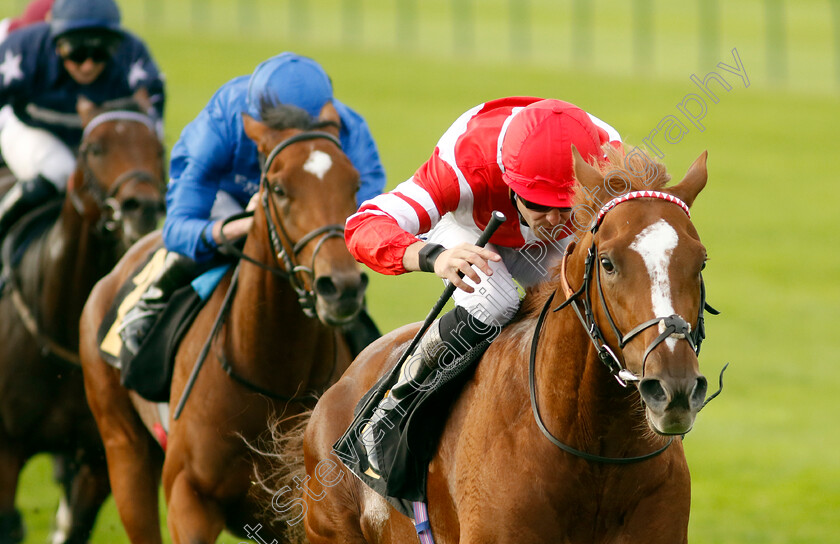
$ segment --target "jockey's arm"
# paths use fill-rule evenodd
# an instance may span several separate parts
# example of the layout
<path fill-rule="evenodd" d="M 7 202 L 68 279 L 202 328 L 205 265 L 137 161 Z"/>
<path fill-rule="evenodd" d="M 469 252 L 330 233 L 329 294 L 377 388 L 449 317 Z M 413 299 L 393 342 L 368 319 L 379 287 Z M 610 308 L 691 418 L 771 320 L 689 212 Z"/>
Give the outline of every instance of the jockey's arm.
<path fill-rule="evenodd" d="M 492 270 L 489 265 L 488 261 L 500 261 L 501 257 L 496 253 L 488 249 L 479 247 L 468 243 L 464 243 L 445 250 L 434 260 L 434 273 L 439 277 L 452 283 L 457 287 L 470 294 L 475 290 L 464 281 L 459 272 L 477 284 L 481 281 L 480 277 L 473 266 L 477 267 L 488 276 L 492 276 Z M 407 248 L 403 256 L 403 265 L 407 271 L 420 271 L 420 250 L 427 246 L 426 242 L 418 241 Z"/>

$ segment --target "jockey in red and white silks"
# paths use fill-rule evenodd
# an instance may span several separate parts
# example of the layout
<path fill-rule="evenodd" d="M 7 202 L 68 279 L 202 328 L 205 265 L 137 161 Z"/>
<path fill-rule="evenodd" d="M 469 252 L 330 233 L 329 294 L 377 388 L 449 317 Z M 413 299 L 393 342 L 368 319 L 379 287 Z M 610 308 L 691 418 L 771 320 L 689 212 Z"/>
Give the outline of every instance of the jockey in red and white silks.
<path fill-rule="evenodd" d="M 347 221 L 346 240 L 352 255 L 372 269 L 385 274 L 399 274 L 423 268 L 418 256 L 424 246 L 437 244 L 448 250 L 474 243 L 496 209 L 509 218 L 496 232 L 484 252 L 467 249 L 461 259 L 453 255 L 447 261 L 454 269 L 441 271 L 441 258 L 426 266 L 444 279 L 456 282 L 455 303 L 485 325 L 501 327 L 513 317 L 521 299 L 514 279 L 525 288 L 540 282 L 570 240 L 567 226 L 575 183 L 571 147 L 573 143 L 584 158 L 603 157 L 602 144 L 610 142 L 620 143 L 620 135 L 612 127 L 568 102 L 527 97 L 508 97 L 478 105 L 461 115 L 440 139 L 430 159 L 421 166 L 412 177 L 391 191 L 369 200 Z M 457 278 L 457 268 L 465 272 L 466 290 Z M 475 266 L 472 273 L 463 268 L 464 261 Z M 447 254 L 427 249 L 435 257 Z M 488 278 L 484 264 L 493 271 Z"/>

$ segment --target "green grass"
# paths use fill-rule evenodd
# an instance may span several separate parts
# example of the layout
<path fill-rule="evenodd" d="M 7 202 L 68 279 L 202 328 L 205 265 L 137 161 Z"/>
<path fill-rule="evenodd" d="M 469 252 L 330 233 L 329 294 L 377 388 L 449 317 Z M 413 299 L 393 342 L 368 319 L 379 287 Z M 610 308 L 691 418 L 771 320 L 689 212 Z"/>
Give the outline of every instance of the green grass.
<path fill-rule="evenodd" d="M 790 83 L 782 87 L 765 84 L 760 1 L 732 2 L 722 9 L 721 52 L 712 65 L 698 65 L 695 12 L 657 1 L 654 74 L 638 77 L 626 42 L 632 34 L 625 28 L 599 45 L 594 69 L 572 69 L 566 45 L 557 45 L 558 62 L 510 62 L 501 43 L 489 44 L 486 26 L 476 27 L 476 50 L 471 54 L 451 54 L 451 29 L 422 7 L 427 30 L 409 52 L 396 46 L 390 12 L 367 16 L 358 45 L 345 45 L 319 31 L 296 37 L 283 17 L 260 22 L 259 31 L 246 37 L 237 30 L 175 32 L 189 20 L 189 3 L 172 1 L 157 25 L 145 26 L 141 3 L 124 6 L 129 22 L 144 35 L 168 76 L 167 140 L 170 146 L 220 84 L 245 72 L 270 55 L 290 48 L 318 59 L 332 76 L 338 97 L 365 115 L 379 144 L 391 187 L 406 178 L 429 156 L 441 132 L 464 110 L 487 99 L 512 94 L 552 96 L 574 102 L 615 125 L 629 143 L 639 143 L 665 115 L 679 115 L 675 105 L 696 89 L 687 77 L 708 72 L 719 59 L 731 64 L 728 50 L 737 46 L 753 83 L 746 89 L 734 75 L 727 78 L 734 88 L 708 107 L 703 133 L 692 129 L 679 144 L 662 146 L 669 169 L 677 180 L 704 149 L 709 150 L 709 183 L 693 208 L 693 218 L 711 258 L 706 273 L 709 301 L 724 313 L 710 319 L 700 364 L 712 383 L 723 363 L 731 362 L 723 395 L 705 409 L 685 443 L 694 482 L 690 535 L 692 544 L 765 543 L 828 543 L 840 535 L 840 443 L 836 415 L 840 411 L 838 365 L 840 310 L 840 253 L 836 239 L 840 198 L 836 152 L 840 100 L 833 88 L 827 11 L 814 1 L 789 5 Z M 440 283 L 426 275 L 387 277 L 372 274 L 369 307 L 384 331 L 423 318 L 441 291 Z M 43 456 L 28 466 L 19 491 L 19 505 L 26 513 L 31 542 L 45 542 L 57 496 Z M 110 500 L 97 527 L 95 543 L 127 542 Z M 593 28 L 600 37 L 621 26 L 629 8 L 598 9 Z M 534 40 L 549 40 L 550 20 L 541 20 Z M 558 3 L 557 27 L 568 33 L 568 22 L 561 18 L 569 3 Z M 339 34 L 342 28 L 333 13 L 323 26 Z M 215 11 L 206 24 L 214 30 L 223 27 Z M 611 50 L 619 57 L 613 66 L 604 58 Z M 226 535 L 220 541 L 239 542 Z"/>

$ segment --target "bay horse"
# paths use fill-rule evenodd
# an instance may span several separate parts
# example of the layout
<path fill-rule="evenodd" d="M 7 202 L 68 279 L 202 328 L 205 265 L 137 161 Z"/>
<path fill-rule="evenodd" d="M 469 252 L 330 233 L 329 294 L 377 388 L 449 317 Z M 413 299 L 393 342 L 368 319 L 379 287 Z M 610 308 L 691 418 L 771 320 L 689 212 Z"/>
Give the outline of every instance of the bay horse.
<path fill-rule="evenodd" d="M 178 419 L 170 416 L 165 456 L 143 423 L 139 409 L 143 403 L 121 386 L 119 373 L 101 358 L 96 340 L 97 331 L 120 286 L 150 251 L 160 246 L 160 235 L 154 232 L 129 251 L 114 270 L 96 286 L 84 310 L 81 325 L 81 351 L 87 396 L 104 440 L 115 502 L 131 543 L 161 543 L 157 498 L 161 476 L 168 508 L 167 523 L 174 544 L 209 544 L 225 529 L 243 536 L 270 530 L 271 519 L 263 514 L 263 501 L 253 483 L 252 448 L 266 431 L 270 414 L 293 415 L 314 404 L 314 395 L 333 383 L 351 362 L 350 350 L 336 326 L 351 321 L 361 309 L 367 280 L 345 246 L 343 235 L 345 219 L 355 212 L 359 175 L 337 141 L 339 117 L 330 104 L 317 120 L 281 120 L 283 106 L 277 106 L 278 118 L 257 121 L 243 114 L 244 129 L 266 159 L 256 207 L 239 266 L 237 286 L 223 322 L 214 336 L 204 364 Z M 229 272 L 197 316 L 178 348 L 170 396 L 172 407 L 182 400 L 189 377 L 224 305 L 233 277 Z"/>
<path fill-rule="evenodd" d="M 14 504 L 19 475 L 27 460 L 38 452 L 54 453 L 56 476 L 63 488 L 53 543 L 86 543 L 103 500 L 108 497 L 109 489 L 102 443 L 84 396 L 82 373 L 78 358 L 78 324 L 84 302 L 94 283 L 111 269 L 130 245 L 155 228 L 163 212 L 164 151 L 154 120 L 145 113 L 150 106 L 146 92 L 140 91 L 132 98 L 100 106 L 80 97 L 77 107 L 84 129 L 75 171 L 69 179 L 65 197 L 39 209 L 45 223 L 27 218 L 18 223 L 5 239 L 29 237 L 28 247 L 15 265 L 10 254 L 4 255 L 6 283 L 0 303 L 0 544 L 19 542 L 24 536 L 23 522 Z"/>
<path fill-rule="evenodd" d="M 691 482 L 680 436 L 690 430 L 706 396 L 706 379 L 700 374 L 696 348 L 702 338 L 702 278 L 706 252 L 687 214 L 707 178 L 705 153 L 692 165 L 679 185 L 664 187 L 669 178 L 663 166 L 636 153 L 609 150 L 609 161 L 592 167 L 575 152 L 575 173 L 580 186 L 573 215 L 576 242 L 540 288 L 528 295 L 517 317 L 488 348 L 451 411 L 428 469 L 427 490 L 429 529 L 437 544 L 538 543 L 616 543 L 675 544 L 687 542 Z M 384 336 L 361 353 L 340 380 L 321 397 L 304 429 L 302 454 L 306 477 L 302 495 L 277 507 L 291 525 L 302 520 L 309 543 L 406 543 L 419 541 L 413 522 L 368 488 L 343 465 L 332 447 L 352 422 L 358 401 L 395 363 L 419 327 L 411 324 Z M 286 481 L 279 494 L 289 499 L 292 482 Z M 605 203 L 596 196 L 620 197 Z"/>

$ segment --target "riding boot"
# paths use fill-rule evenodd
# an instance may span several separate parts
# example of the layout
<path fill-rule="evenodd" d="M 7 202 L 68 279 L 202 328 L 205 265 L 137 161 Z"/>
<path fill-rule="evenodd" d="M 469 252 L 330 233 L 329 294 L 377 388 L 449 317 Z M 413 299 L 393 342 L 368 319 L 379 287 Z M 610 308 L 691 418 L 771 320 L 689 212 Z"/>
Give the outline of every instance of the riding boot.
<path fill-rule="evenodd" d="M 430 377 L 439 367 L 449 365 L 485 340 L 493 340 L 502 327 L 494 325 L 486 325 L 474 317 L 463 307 L 457 306 L 431 325 L 415 350 L 400 369 L 398 379 L 378 405 L 361 436 L 365 436 L 368 429 L 380 423 L 391 429 L 394 425 L 387 422 L 388 416 L 396 412 L 395 420 L 406 415 L 406 410 L 401 404 L 415 392 L 433 389 L 436 385 L 436 379 Z M 365 444 L 369 468 L 366 473 L 373 477 L 379 477 L 381 470 L 377 459 L 374 445 Z"/>
<path fill-rule="evenodd" d="M 390 427 L 394 425 L 387 423 L 387 418 L 396 411 L 396 417 L 404 416 L 407 411 L 399 404 L 414 392 L 429 387 L 424 385 L 424 380 L 438 367 L 438 356 L 446 350 L 440 335 L 440 320 L 436 320 L 429 328 L 414 351 L 406 360 L 400 368 L 397 381 L 386 393 L 384 397 L 380 400 L 369 421 L 363 430 L 360 436 L 367 436 L 368 430 L 381 423 Z M 369 468 L 366 473 L 373 477 L 379 477 L 381 470 L 376 455 L 374 444 L 369 445 L 365 439 L 364 444 L 366 449 Z"/>
<path fill-rule="evenodd" d="M 13 224 L 29 211 L 58 194 L 58 190 L 52 182 L 39 175 L 33 179 L 18 181 L 3 197 L 0 201 L 0 241 L 3 239 Z"/>
<path fill-rule="evenodd" d="M 122 321 L 120 332 L 124 347 L 132 354 L 136 355 L 148 334 L 167 305 L 173 293 L 194 279 L 198 267 L 192 259 L 174 252 L 168 252 L 158 276 L 146 289 L 133 307 L 129 309 Z"/>

